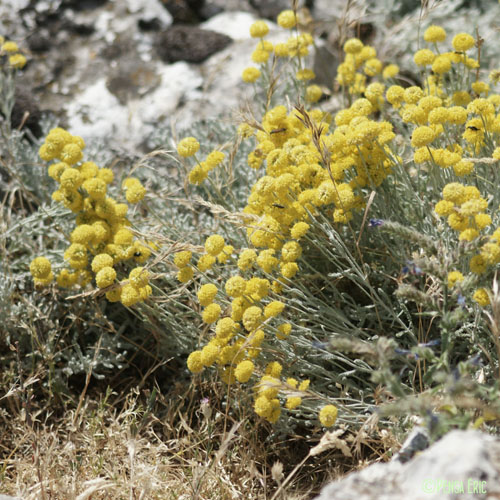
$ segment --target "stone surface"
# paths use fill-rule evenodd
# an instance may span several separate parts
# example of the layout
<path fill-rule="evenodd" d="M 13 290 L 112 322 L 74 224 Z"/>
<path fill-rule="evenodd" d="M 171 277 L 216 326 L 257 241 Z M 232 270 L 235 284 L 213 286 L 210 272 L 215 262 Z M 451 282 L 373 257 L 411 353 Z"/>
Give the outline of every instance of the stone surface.
<path fill-rule="evenodd" d="M 402 500 L 479 500 L 500 499 L 500 439 L 475 431 L 460 431 L 456 430 L 449 433 L 426 450 L 416 454 L 405 463 L 396 458 L 387 464 L 377 463 L 327 486 L 315 500 Z"/>
<path fill-rule="evenodd" d="M 213 54 L 223 49 L 231 43 L 231 38 L 221 33 L 192 26 L 173 26 L 160 35 L 156 45 L 159 56 L 165 62 L 170 63 L 180 61 L 185 61 L 195 63 L 200 63 L 204 61 Z"/>
<path fill-rule="evenodd" d="M 16 88 L 15 101 L 11 115 L 11 124 L 12 128 L 29 129 L 33 135 L 37 138 L 41 136 L 42 132 L 40 125 L 40 120 L 41 114 L 38 106 L 31 91 L 24 87 L 19 86 Z"/>

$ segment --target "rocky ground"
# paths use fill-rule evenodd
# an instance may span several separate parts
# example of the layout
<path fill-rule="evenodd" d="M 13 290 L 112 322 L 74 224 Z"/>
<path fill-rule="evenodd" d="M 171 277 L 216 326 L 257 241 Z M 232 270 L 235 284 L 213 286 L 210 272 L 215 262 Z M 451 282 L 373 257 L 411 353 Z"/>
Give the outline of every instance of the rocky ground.
<path fill-rule="evenodd" d="M 27 108 L 35 122 L 37 110 L 48 111 L 62 124 L 86 139 L 105 138 L 115 146 L 121 146 L 130 151 L 147 150 L 146 139 L 160 122 L 169 123 L 178 128 L 183 128 L 198 120 L 232 113 L 251 99 L 252 89 L 241 81 L 241 72 L 249 63 L 256 42 L 249 36 L 249 26 L 258 18 L 274 19 L 282 9 L 289 7 L 289 0 L 262 1 L 253 0 L 16 0 L 12 2 L 0 2 L 0 33 L 10 39 L 18 41 L 28 54 L 28 64 L 24 72 L 16 109 L 18 124 Z M 338 1 L 307 1 L 300 2 L 310 19 L 333 20 L 339 15 Z M 335 67 L 332 50 L 323 47 L 320 53 L 329 63 L 318 65 L 324 68 L 323 83 L 331 83 Z M 271 21 L 269 38 L 272 42 L 285 40 L 287 35 Z M 37 123 L 29 123 L 36 134 L 41 133 Z"/>

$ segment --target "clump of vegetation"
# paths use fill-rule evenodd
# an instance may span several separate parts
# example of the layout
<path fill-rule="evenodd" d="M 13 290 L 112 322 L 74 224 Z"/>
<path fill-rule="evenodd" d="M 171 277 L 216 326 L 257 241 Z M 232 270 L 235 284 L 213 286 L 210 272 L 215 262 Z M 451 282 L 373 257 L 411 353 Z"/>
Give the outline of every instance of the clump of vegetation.
<path fill-rule="evenodd" d="M 36 190 L 12 175 L 31 204 L 28 208 L 4 205 L 6 231 L 2 239 L 4 272 L 12 278 L 1 285 L 0 309 L 8 310 L 5 343 L 17 354 L 4 383 L 16 383 L 26 413 L 33 416 L 32 385 L 44 378 L 43 392 L 59 395 L 65 407 L 71 407 L 71 376 L 84 376 L 84 385 L 74 414 L 73 425 L 83 425 L 79 417 L 92 374 L 101 378 L 120 370 L 141 372 L 141 384 L 170 360 L 192 391 L 169 421 L 168 439 L 172 439 L 177 421 L 188 434 L 198 425 L 200 449 L 211 477 L 240 427 L 270 442 L 287 435 L 320 437 L 329 427 L 331 440 L 307 451 L 285 481 L 280 466 L 273 467 L 277 498 L 308 458 L 330 448 L 340 449 L 345 458 L 370 448 L 384 458 L 396 438 L 388 439 L 384 429 L 397 422 L 402 436 L 417 415 L 436 439 L 454 427 L 492 430 L 499 415 L 499 297 L 496 273 L 500 258 L 500 200 L 497 167 L 500 160 L 500 94 L 495 93 L 500 73 L 481 69 L 483 41 L 478 34 L 448 33 L 442 26 L 430 25 L 423 30 L 423 44 L 412 57 L 419 80 L 410 86 L 400 74 L 399 66 L 378 56 L 376 48 L 356 38 L 345 39 L 335 82 L 341 106 L 334 114 L 320 109 L 324 89 L 315 84 L 310 60 L 315 38 L 303 30 L 296 7 L 279 14 L 277 24 L 289 33 L 288 42 L 273 44 L 266 38 L 269 28 L 265 21 L 254 22 L 249 32 L 258 42 L 241 80 L 254 86 L 256 106 L 243 112 L 239 123 L 196 124 L 180 141 L 158 131 L 153 140 L 160 149 L 129 168 L 115 187 L 116 172 L 83 156 L 84 140 L 59 127 L 48 129 L 43 145 L 28 145 L 20 132 L 9 129 L 9 103 L 3 106 L 2 137 L 10 146 L 12 166 L 37 151 L 49 175 Z M 179 393 L 162 394 L 156 386 L 146 408 L 133 412 L 131 445 L 151 438 L 159 420 L 157 398 L 181 398 Z M 2 69 L 2 96 L 11 100 L 19 66 L 11 63 Z M 191 482 L 195 496 L 207 486 L 204 474 Z M 11 305 L 21 294 L 28 305 L 27 312 Z M 214 435 L 222 448 L 215 454 L 206 448 Z M 130 399 L 114 422 L 129 414 Z M 45 321 L 54 326 L 54 334 L 40 326 Z M 231 495 L 219 484 L 220 499 Z"/>

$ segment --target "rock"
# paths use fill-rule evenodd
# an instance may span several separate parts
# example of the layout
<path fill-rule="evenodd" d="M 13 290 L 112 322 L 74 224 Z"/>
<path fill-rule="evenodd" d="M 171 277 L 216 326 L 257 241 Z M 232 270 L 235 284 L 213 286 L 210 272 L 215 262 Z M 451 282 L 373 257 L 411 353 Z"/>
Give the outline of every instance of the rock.
<path fill-rule="evenodd" d="M 200 18 L 204 21 L 209 19 L 223 12 L 224 8 L 218 5 L 211 3 L 207 4 L 205 4 L 199 11 Z"/>
<path fill-rule="evenodd" d="M 173 21 L 172 17 L 166 9 L 162 5 L 160 0 L 127 0 L 127 6 L 130 13 L 134 16 L 138 17 L 138 27 L 144 31 L 159 31 L 166 28 L 171 25 Z"/>
<path fill-rule="evenodd" d="M 172 16 L 174 24 L 177 23 L 194 23 L 199 22 L 200 18 L 199 14 L 199 10 L 203 8 L 204 4 L 204 0 L 161 0 L 164 6 Z"/>
<path fill-rule="evenodd" d="M 42 29 L 32 34 L 34 35 L 29 37 L 28 41 L 28 45 L 31 51 L 36 53 L 40 53 L 48 51 L 51 47 L 51 42 L 50 35 L 47 29 Z"/>
<path fill-rule="evenodd" d="M 250 5 L 258 12 L 259 16 L 275 21 L 279 13 L 283 11 L 291 8 L 291 2 L 288 0 L 250 0 Z M 298 2 L 298 8 L 305 7 L 311 9 L 314 4 L 314 0 L 302 0 Z"/>
<path fill-rule="evenodd" d="M 499 498 L 500 494 L 500 438 L 475 431 L 462 431 L 456 430 L 450 432 L 428 449 L 416 455 L 404 464 L 397 458 L 386 464 L 376 463 L 327 486 L 315 500 L 402 500 L 417 500 L 430 499 L 449 500 L 479 500 Z"/>
<path fill-rule="evenodd" d="M 173 26 L 159 36 L 157 44 L 157 51 L 161 59 L 165 62 L 170 63 L 178 61 L 185 61 L 194 63 L 198 63 L 202 62 L 215 53 L 225 48 L 231 43 L 232 39 L 225 35 L 212 31 L 190 26 Z"/>
<path fill-rule="evenodd" d="M 39 108 L 31 91 L 25 87 L 17 86 L 15 94 L 15 100 L 11 116 L 11 128 L 17 128 L 22 127 L 30 130 L 33 135 L 38 139 L 42 134 L 40 122 L 41 113 Z"/>
<path fill-rule="evenodd" d="M 6 495 L 0 494 L 0 500 L 22 500 L 18 497 L 14 497 Z"/>

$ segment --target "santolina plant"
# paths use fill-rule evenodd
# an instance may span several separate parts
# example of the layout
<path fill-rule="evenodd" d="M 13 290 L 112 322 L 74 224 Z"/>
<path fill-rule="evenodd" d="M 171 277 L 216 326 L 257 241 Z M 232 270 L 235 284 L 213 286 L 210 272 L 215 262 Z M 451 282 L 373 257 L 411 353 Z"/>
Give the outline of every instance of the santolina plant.
<path fill-rule="evenodd" d="M 492 284 L 500 258 L 498 174 L 500 122 L 500 96 L 492 91 L 500 73 L 493 71 L 487 84 L 480 68 L 481 40 L 463 32 L 453 36 L 449 46 L 444 28 L 430 25 L 424 32 L 424 47 L 416 52 L 413 59 L 421 81 L 409 86 L 398 77 L 399 66 L 380 60 L 375 49 L 355 38 L 345 41 L 336 80 L 345 105 L 332 116 L 314 105 L 323 95 L 307 62 L 314 41 L 311 34 L 299 31 L 297 10 L 286 10 L 277 17 L 278 25 L 291 33 L 287 42 L 275 44 L 266 39 L 270 27 L 262 20 L 251 25 L 250 35 L 258 40 L 250 66 L 243 71 L 242 80 L 254 86 L 263 110 L 262 116 L 249 115 L 239 124 L 234 141 L 208 150 L 196 137 L 188 136 L 177 142 L 178 163 L 186 170 L 185 192 L 198 195 L 195 202 L 207 206 L 220 228 L 215 232 L 201 227 L 202 241 L 175 242 L 167 253 L 173 256 L 168 266 L 161 262 L 153 296 L 150 270 L 141 266 L 163 242 L 136 240 L 127 217 L 127 206 L 108 195 L 114 172 L 83 160 L 83 140 L 61 129 L 51 130 L 40 150 L 41 159 L 50 163 L 49 174 L 58 184 L 52 198 L 75 213 L 75 227 L 64 255 L 69 267 L 58 272 L 58 285 L 103 288 L 109 301 L 119 301 L 150 318 L 166 319 L 173 275 L 178 281 L 174 299 L 199 315 L 190 326 L 199 343 L 187 357 L 187 368 L 194 374 L 216 369 L 225 385 L 248 387 L 255 413 L 272 424 L 283 415 L 310 423 L 315 414 L 323 426 L 333 426 L 337 420 L 358 426 L 367 421 L 380 403 L 379 384 L 385 385 L 391 398 L 404 398 L 414 394 L 442 394 L 443 378 L 458 370 L 459 376 L 470 373 L 456 367 L 494 342 L 480 309 L 489 307 L 493 299 Z M 50 261 L 37 256 L 29 266 L 37 284 L 47 286 L 53 279 Z M 252 180 L 243 205 L 230 193 L 237 168 Z M 139 180 L 131 177 L 122 184 L 128 204 L 144 202 L 145 190 Z M 499 358 L 488 356 L 487 380 L 494 380 Z M 237 154 L 246 144 L 251 149 L 242 160 Z M 280 81 L 289 101 L 280 98 Z M 441 404 L 432 403 L 424 409 L 435 411 Z"/>

